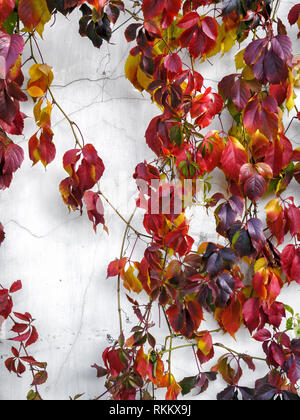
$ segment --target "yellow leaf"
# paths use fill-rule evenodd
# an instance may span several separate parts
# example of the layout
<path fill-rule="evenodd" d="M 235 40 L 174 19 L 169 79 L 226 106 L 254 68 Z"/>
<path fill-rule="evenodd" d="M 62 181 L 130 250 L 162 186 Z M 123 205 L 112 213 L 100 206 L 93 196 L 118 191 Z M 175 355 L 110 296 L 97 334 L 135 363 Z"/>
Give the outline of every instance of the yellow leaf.
<path fill-rule="evenodd" d="M 225 34 L 224 38 L 222 40 L 221 45 L 221 49 L 223 53 L 224 54 L 232 49 L 236 42 L 237 37 L 236 30 L 237 29 L 233 29 L 229 31 L 224 30 L 226 31 Z"/>
<path fill-rule="evenodd" d="M 44 95 L 45 92 L 40 88 L 37 86 L 32 86 L 27 89 L 29 95 L 34 98 L 38 98 Z"/>
<path fill-rule="evenodd" d="M 235 60 L 236 70 L 243 69 L 246 65 L 246 64 L 244 60 L 244 56 L 245 48 L 235 55 Z"/>
<path fill-rule="evenodd" d="M 125 64 L 125 75 L 128 80 L 133 84 L 135 88 L 142 92 L 143 90 L 147 89 L 149 85 L 152 81 L 153 80 L 149 77 L 141 70 L 140 65 L 140 55 L 138 55 L 134 56 L 130 54 Z"/>
<path fill-rule="evenodd" d="M 51 121 L 52 105 L 48 100 L 47 102 L 47 106 L 42 109 L 40 115 L 39 122 L 38 120 L 38 125 L 41 127 L 46 127 L 46 126 L 50 127 L 51 125 Z"/>
<path fill-rule="evenodd" d="M 243 294 L 247 300 L 252 296 L 253 289 L 252 286 L 247 286 L 249 287 L 245 287 L 242 291 Z"/>
<path fill-rule="evenodd" d="M 265 208 L 268 217 L 271 221 L 277 218 L 278 216 L 283 210 L 281 205 L 279 199 L 274 199 L 270 201 Z"/>
<path fill-rule="evenodd" d="M 291 70 L 289 73 L 289 80 L 290 82 L 288 86 L 287 94 L 286 107 L 288 110 L 289 113 L 295 106 L 295 102 L 294 99 L 297 97 L 294 91 L 294 81 L 293 76 Z"/>
<path fill-rule="evenodd" d="M 41 107 L 43 103 L 43 99 L 41 98 L 36 104 L 34 107 L 34 110 L 33 110 L 36 123 L 40 120 L 41 111 Z"/>
<path fill-rule="evenodd" d="M 138 66 L 137 75 L 137 80 L 141 87 L 145 90 L 147 90 L 150 84 L 151 82 L 152 84 L 153 79 L 149 77 L 141 70 L 140 66 Z"/>
<path fill-rule="evenodd" d="M 182 213 L 174 220 L 174 224 L 177 228 L 178 227 L 186 220 L 185 214 L 183 213 Z"/>
<path fill-rule="evenodd" d="M 130 266 L 124 274 L 124 286 L 128 291 L 132 291 L 139 294 L 143 289 L 143 287 L 141 283 L 135 275 L 134 272 L 135 270 L 133 266 Z"/>
<path fill-rule="evenodd" d="M 254 266 L 254 269 L 255 273 L 256 273 L 267 266 L 267 263 L 265 258 L 260 258 L 262 259 L 257 260 Z"/>
<path fill-rule="evenodd" d="M 242 77 L 246 80 L 251 80 L 255 79 L 255 77 L 251 68 L 247 65 L 246 65 L 242 73 Z"/>
<path fill-rule="evenodd" d="M 226 27 L 225 22 L 221 25 L 218 24 L 218 36 L 217 38 L 215 47 L 203 58 L 205 59 L 214 56 L 220 52 L 222 51 L 223 55 L 227 52 L 231 50 L 234 45 L 235 45 L 237 37 L 236 29 L 235 28 L 228 30 Z"/>
<path fill-rule="evenodd" d="M 40 64 L 36 63 L 29 70 L 29 74 L 30 78 L 27 85 L 27 90 L 30 96 L 34 98 L 38 98 L 44 95 L 49 87 L 53 81 L 54 76 L 51 67 L 45 64 Z"/>

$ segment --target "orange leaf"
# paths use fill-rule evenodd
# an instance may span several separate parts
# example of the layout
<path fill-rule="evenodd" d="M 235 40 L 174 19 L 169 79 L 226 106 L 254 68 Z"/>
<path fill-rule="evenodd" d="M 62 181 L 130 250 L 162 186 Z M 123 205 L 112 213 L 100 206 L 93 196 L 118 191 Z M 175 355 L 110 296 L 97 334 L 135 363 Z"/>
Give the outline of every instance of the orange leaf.
<path fill-rule="evenodd" d="M 235 338 L 235 334 L 239 329 L 242 323 L 242 308 L 240 303 L 238 299 L 233 298 L 231 301 L 229 306 L 223 311 L 222 316 L 222 323 L 226 331 L 234 338 Z"/>
<path fill-rule="evenodd" d="M 169 387 L 168 388 L 166 395 L 166 400 L 177 400 L 179 394 L 181 393 L 182 389 L 180 385 L 176 382 L 176 381 L 172 374 L 171 377 L 171 383 Z"/>

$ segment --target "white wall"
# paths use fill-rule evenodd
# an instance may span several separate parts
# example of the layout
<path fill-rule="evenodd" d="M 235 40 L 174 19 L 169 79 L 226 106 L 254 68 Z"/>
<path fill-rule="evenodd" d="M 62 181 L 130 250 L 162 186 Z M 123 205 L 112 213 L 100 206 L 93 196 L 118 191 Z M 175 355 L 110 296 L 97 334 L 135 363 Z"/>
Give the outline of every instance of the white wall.
<path fill-rule="evenodd" d="M 53 113 L 54 139 L 57 149 L 57 159 L 45 171 L 40 163 L 32 168 L 27 151 L 27 142 L 35 129 L 32 117 L 32 100 L 23 108 L 28 115 L 24 136 L 17 139 L 27 154 L 22 168 L 15 176 L 11 188 L 1 193 L 0 220 L 4 225 L 7 237 L 0 250 L 1 283 L 6 286 L 19 279 L 23 282 L 24 290 L 15 295 L 15 309 L 19 312 L 29 311 L 35 319 L 40 336 L 39 342 L 31 348 L 34 356 L 39 360 L 48 362 L 49 381 L 40 389 L 44 399 L 65 399 L 78 393 L 85 393 L 85 398 L 93 398 L 104 391 L 104 381 L 95 378 L 95 371 L 89 367 L 94 363 L 100 363 L 103 350 L 110 344 L 108 334 L 115 339 L 118 334 L 116 279 L 106 280 L 107 263 L 119 256 L 124 224 L 106 205 L 106 219 L 110 234 L 102 233 L 94 234 L 91 223 L 85 214 L 81 218 L 79 213 L 68 213 L 58 191 L 59 182 L 67 176 L 62 167 L 62 157 L 65 151 L 73 148 L 74 143 L 69 126 L 57 110 Z M 144 140 L 144 133 L 152 117 L 159 114 L 159 110 L 150 102 L 148 95 L 140 95 L 124 77 L 124 63 L 130 49 L 124 38 L 122 30 L 116 33 L 111 41 L 116 45 L 104 45 L 100 51 L 94 48 L 88 39 L 81 38 L 77 32 L 80 13 L 75 11 L 68 19 L 58 15 L 54 28 L 47 28 L 40 44 L 46 63 L 53 66 L 55 77 L 53 91 L 57 100 L 82 129 L 86 141 L 95 145 L 106 166 L 101 188 L 118 207 L 125 218 L 129 217 L 134 206 L 135 185 L 131 177 L 137 163 L 153 157 Z M 0 399 L 24 399 L 30 388 L 31 378 L 29 374 L 20 379 L 8 373 L 2 363 L 0 367 Z M 220 61 L 220 57 L 212 59 L 213 66 L 205 65 L 200 68 L 214 88 L 223 75 L 234 72 L 233 54 L 237 52 L 236 48 Z M 197 210 L 192 218 L 192 232 L 198 240 L 216 240 L 214 219 L 206 217 L 204 212 Z M 216 340 L 253 355 L 261 355 L 259 343 L 249 340 L 249 333 L 244 329 L 237 337 L 237 342 L 230 338 L 217 336 Z M 196 374 L 196 367 L 190 350 L 176 352 L 176 380 Z M 300 311 L 298 295 L 300 285 L 293 285 L 283 291 L 283 299 Z M 216 393 L 224 387 L 224 383 L 218 379 L 201 398 L 215 398 Z M 241 383 L 249 386 L 253 385 L 253 377 L 261 377 L 266 371 L 258 365 L 254 376 L 247 373 Z M 135 319 L 127 303 L 122 301 L 128 318 L 126 324 L 127 331 L 134 325 Z M 0 346 L 1 359 L 5 360 L 8 356 L 11 343 L 2 339 Z M 281 13 L 284 17 L 295 2 L 282 1 Z M 297 141 L 297 122 L 289 131 L 290 140 Z M 138 214 L 133 223 L 138 229 L 141 225 L 142 215 Z M 206 315 L 208 328 L 215 327 L 216 323 Z M 299 194 L 299 185 L 294 185 L 294 193 Z M 292 31 L 294 41 L 297 32 L 295 27 Z M 142 251 L 142 245 L 136 254 L 137 259 Z M 129 190 L 127 198 L 125 191 L 127 185 Z M 212 362 L 207 364 L 207 370 L 212 366 Z"/>

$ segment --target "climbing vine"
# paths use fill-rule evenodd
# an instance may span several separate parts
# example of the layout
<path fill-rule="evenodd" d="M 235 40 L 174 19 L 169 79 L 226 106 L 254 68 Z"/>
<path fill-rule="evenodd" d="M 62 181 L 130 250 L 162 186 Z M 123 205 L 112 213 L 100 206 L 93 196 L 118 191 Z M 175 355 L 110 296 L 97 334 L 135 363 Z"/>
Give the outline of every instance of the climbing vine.
<path fill-rule="evenodd" d="M 300 149 L 295 149 L 288 136 L 289 127 L 300 122 L 295 93 L 300 83 L 300 62 L 288 33 L 292 25 L 300 24 L 300 3 L 292 7 L 285 23 L 278 14 L 280 0 L 139 0 L 132 2 L 113 0 L 0 0 L 0 189 L 8 189 L 24 159 L 24 151 L 8 137 L 23 134 L 25 116 L 21 109 L 20 102 L 32 101 L 37 131 L 28 140 L 28 154 L 33 164 L 50 165 L 56 157 L 55 138 L 51 126 L 52 109 L 57 108 L 69 124 L 76 147 L 64 153 L 63 167 L 68 176 L 59 184 L 61 196 L 69 211 L 85 212 L 96 230 L 100 228 L 109 231 L 105 221 L 105 206 L 110 206 L 124 223 L 124 236 L 120 244 L 120 255 L 108 265 L 106 281 L 116 281 L 116 294 L 120 332 L 119 339 L 103 352 L 103 366 L 94 365 L 98 377 L 105 377 L 106 391 L 96 399 L 109 398 L 116 400 L 155 399 L 158 390 L 164 390 L 166 400 L 174 400 L 193 391 L 204 393 L 211 382 L 223 379 L 227 386 L 216 396 L 220 400 L 299 399 L 298 381 L 300 377 L 300 319 L 296 311 L 279 300 L 282 288 L 293 282 L 300 283 L 300 210 L 297 201 L 289 192 L 290 183 L 300 184 Z M 101 180 L 105 175 L 105 166 L 94 145 L 86 143 L 80 127 L 70 118 L 56 99 L 51 88 L 54 77 L 51 63 L 46 63 L 38 44 L 46 26 L 52 22 L 54 31 L 57 13 L 67 14 L 80 7 L 79 33 L 98 48 L 113 38 L 114 32 L 123 30 L 131 49 L 125 64 L 125 77 L 156 106 L 158 115 L 149 122 L 145 135 L 146 144 L 154 154 L 153 162 L 139 162 L 133 175 L 137 185 L 136 209 L 127 221 L 102 190 Z M 29 368 L 33 376 L 32 388 L 27 399 L 42 399 L 39 387 L 47 381 L 46 363 L 37 362 L 27 351 L 39 338 L 31 315 L 14 312 L 12 295 L 23 286 L 18 280 L 8 289 L 0 286 L 0 316 L 12 323 L 12 356 L 4 362 L 8 370 L 20 376 Z M 235 59 L 236 73 L 227 75 L 219 81 L 216 91 L 201 74 L 201 66 L 218 54 L 219 60 L 235 46 L 240 47 Z M 197 238 L 191 236 L 188 209 L 201 205 L 215 221 L 219 242 L 197 243 Z M 234 337 L 241 328 L 248 329 L 250 339 L 262 346 L 265 357 L 243 354 L 222 344 L 223 333 Z M 185 378 L 176 378 L 173 354 L 183 348 L 195 361 L 196 372 Z M 255 382 L 251 388 L 240 385 L 244 369 L 255 370 L 258 364 L 267 366 L 269 373 Z M 123 326 L 121 298 L 124 293 L 136 317 L 136 324 L 128 335 Z M 138 230 L 131 225 L 138 208 L 144 211 L 143 225 Z M 213 192 L 213 179 L 221 174 L 226 184 L 225 190 Z M 143 259 L 133 260 L 134 251 L 139 241 L 145 246 Z M 207 312 L 215 318 L 215 330 L 206 330 L 204 320 Z M 157 331 L 166 327 L 168 332 L 163 347 L 157 344 Z M 31 65 L 25 94 L 22 66 L 29 61 Z M 213 367 L 207 363 L 214 359 L 216 348 L 224 352 Z M 130 231 L 134 237 L 130 247 L 125 246 Z M 159 323 L 154 322 L 153 312 L 158 310 L 160 315 Z M 5 239 L 4 229 L 0 224 L 0 243 Z M 25 43 L 31 53 L 25 58 Z M 231 127 L 224 128 L 229 115 Z"/>

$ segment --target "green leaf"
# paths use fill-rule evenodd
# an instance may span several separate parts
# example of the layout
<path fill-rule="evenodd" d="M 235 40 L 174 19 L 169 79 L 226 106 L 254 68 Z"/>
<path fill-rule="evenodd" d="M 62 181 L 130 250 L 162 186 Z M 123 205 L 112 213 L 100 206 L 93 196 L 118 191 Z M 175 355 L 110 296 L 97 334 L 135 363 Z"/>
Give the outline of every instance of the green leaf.
<path fill-rule="evenodd" d="M 189 169 L 190 172 L 190 176 L 193 177 L 194 177 L 194 176 L 196 172 L 196 171 L 195 167 L 191 165 Z"/>
<path fill-rule="evenodd" d="M 188 178 L 189 176 L 189 172 L 188 167 L 186 164 L 182 169 L 182 173 L 184 177 Z"/>
<path fill-rule="evenodd" d="M 176 125 L 172 127 L 170 131 L 170 136 L 172 143 L 176 143 L 175 144 L 180 147 L 182 145 L 183 141 L 183 134 L 179 125 Z"/>
<path fill-rule="evenodd" d="M 3 24 L 4 25 L 2 25 L 7 33 L 11 35 L 13 34 L 17 24 L 18 20 L 18 16 L 17 12 L 13 12 Z"/>
<path fill-rule="evenodd" d="M 284 305 L 285 310 L 287 311 L 292 315 L 294 315 L 294 312 L 293 308 L 292 308 L 288 305 Z"/>
<path fill-rule="evenodd" d="M 120 347 L 123 347 L 125 343 L 125 338 L 123 333 L 121 333 L 118 339 L 118 344 L 119 342 Z"/>
<path fill-rule="evenodd" d="M 28 401 L 41 400 L 41 399 L 38 393 L 37 393 L 32 390 L 30 390 L 27 395 L 27 399 Z"/>
<path fill-rule="evenodd" d="M 286 325 L 286 329 L 288 330 L 292 330 L 293 328 L 293 317 L 292 317 L 288 319 L 287 318 Z"/>
<path fill-rule="evenodd" d="M 237 231 L 234 236 L 232 240 L 232 245 L 234 246 L 239 238 L 241 232 L 239 231 Z"/>
<path fill-rule="evenodd" d="M 182 380 L 179 384 L 181 386 L 182 390 L 182 394 L 183 396 L 191 392 L 191 391 L 195 386 L 197 382 L 197 376 L 193 376 L 195 377 L 187 377 Z"/>

